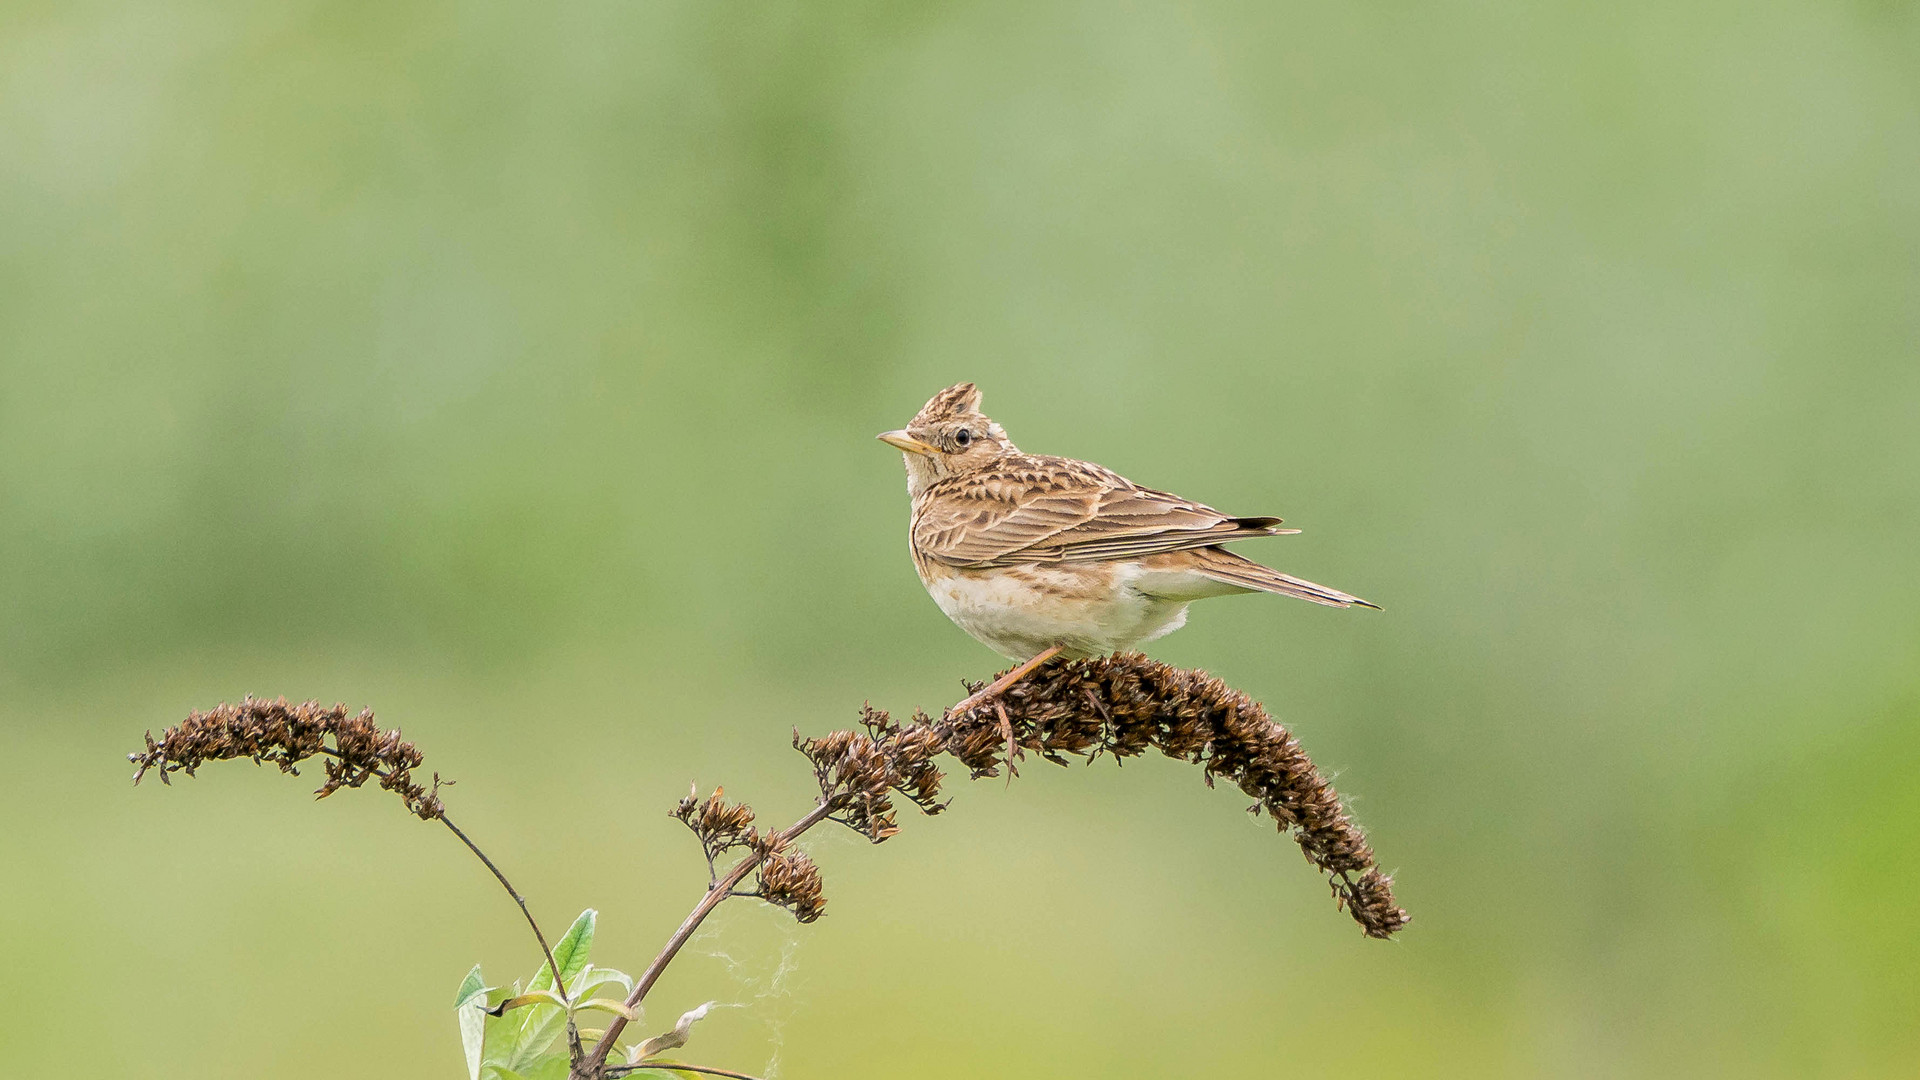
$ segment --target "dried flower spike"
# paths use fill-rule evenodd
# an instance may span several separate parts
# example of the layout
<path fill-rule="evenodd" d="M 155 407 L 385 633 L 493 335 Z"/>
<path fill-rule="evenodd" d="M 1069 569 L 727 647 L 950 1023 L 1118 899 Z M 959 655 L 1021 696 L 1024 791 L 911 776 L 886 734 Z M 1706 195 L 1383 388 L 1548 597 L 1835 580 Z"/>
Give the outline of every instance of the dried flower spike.
<path fill-rule="evenodd" d="M 1376 869 L 1373 851 L 1330 784 L 1319 773 L 1296 739 L 1252 698 L 1204 672 L 1175 668 L 1136 653 L 1045 665 L 983 707 L 944 717 L 935 727 L 947 751 L 968 766 L 975 777 L 996 775 L 1008 752 L 1002 725 L 1011 727 L 1014 746 L 1064 765 L 1066 755 L 1091 759 L 1104 752 L 1123 758 L 1156 749 L 1173 758 L 1202 765 L 1207 783 L 1225 778 L 1257 801 L 1253 807 L 1294 838 L 1310 862 L 1329 875 L 1336 898 L 1370 937 L 1387 938 L 1405 926 L 1410 916 L 1393 902 L 1390 878 Z M 907 728 L 894 738 L 908 738 L 915 729 Z"/>
<path fill-rule="evenodd" d="M 1062 766 L 1069 757 L 1136 756 L 1153 749 L 1180 760 L 1201 765 L 1208 785 L 1224 778 L 1257 800 L 1251 810 L 1268 816 L 1330 880 L 1337 902 L 1371 937 L 1387 938 L 1408 924 L 1409 916 L 1393 902 L 1390 878 L 1375 867 L 1373 851 L 1330 784 L 1319 773 L 1296 739 L 1252 698 L 1204 672 L 1175 668 L 1134 653 L 1043 665 L 996 697 L 948 713 L 937 723 L 916 712 L 912 723 L 901 727 L 884 711 L 863 707 L 860 731 L 839 731 L 804 740 L 796 730 L 793 744 L 812 763 L 822 806 L 833 819 L 879 843 L 899 831 L 890 795 L 902 794 L 927 814 L 944 808 L 938 797 L 943 776 L 932 759 L 946 752 L 968 767 L 974 778 L 997 775 L 1010 754 L 1029 751 Z"/>
<path fill-rule="evenodd" d="M 411 812 L 424 820 L 442 820 L 445 813 L 437 792 L 442 782 L 436 773 L 429 786 L 414 782 L 411 773 L 424 759 L 414 745 L 401 739 L 399 730 L 381 731 L 370 709 L 350 717 L 344 704 L 324 708 L 315 700 L 291 706 L 284 697 L 265 702 L 249 696 L 239 705 L 222 704 L 209 712 L 193 712 L 184 722 L 164 730 L 159 741 L 148 731 L 145 750 L 128 756 L 137 766 L 135 783 L 155 769 L 164 783 L 170 783 L 170 774 L 180 771 L 192 777 L 199 766 L 209 761 L 249 758 L 257 764 L 270 762 L 286 773 L 297 775 L 299 762 L 322 755 L 326 781 L 315 793 L 321 799 L 344 787 L 357 787 L 374 778 L 381 788 L 398 794 Z"/>
<path fill-rule="evenodd" d="M 696 788 L 680 801 L 671 815 L 687 826 L 699 839 L 712 874 L 716 871 L 714 864 L 721 855 L 731 849 L 755 847 L 760 841 L 753 824 L 756 815 L 748 805 L 728 803 L 723 799 L 724 789 L 718 787 L 705 801 L 698 798 Z"/>
<path fill-rule="evenodd" d="M 822 912 L 826 902 L 822 893 L 822 881 L 817 866 L 809 856 L 797 850 L 780 850 L 770 854 L 761 863 L 757 872 L 757 895 L 765 902 L 789 909 L 799 923 L 807 923 L 816 920 Z"/>

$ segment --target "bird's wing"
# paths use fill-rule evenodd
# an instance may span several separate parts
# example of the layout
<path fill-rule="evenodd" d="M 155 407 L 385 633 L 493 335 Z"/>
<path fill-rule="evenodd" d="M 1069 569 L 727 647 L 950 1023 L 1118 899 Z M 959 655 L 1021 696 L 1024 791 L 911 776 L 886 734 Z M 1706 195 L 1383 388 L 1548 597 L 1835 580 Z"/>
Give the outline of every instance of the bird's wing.
<path fill-rule="evenodd" d="M 1140 486 L 1089 462 L 1023 456 L 1008 466 L 934 485 L 923 501 L 912 526 L 915 545 L 926 556 L 950 566 L 977 568 L 1041 562 L 1078 562 L 1133 558 L 1156 553 L 1206 547 L 1235 539 L 1280 534 L 1278 517 L 1235 518 L 1195 501 Z"/>

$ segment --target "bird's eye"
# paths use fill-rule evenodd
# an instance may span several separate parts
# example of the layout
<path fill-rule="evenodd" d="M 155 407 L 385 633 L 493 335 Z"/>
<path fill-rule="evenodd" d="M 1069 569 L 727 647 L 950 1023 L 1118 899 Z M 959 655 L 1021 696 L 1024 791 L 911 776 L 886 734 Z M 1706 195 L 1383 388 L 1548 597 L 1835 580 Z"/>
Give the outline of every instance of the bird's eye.
<path fill-rule="evenodd" d="M 972 441 L 973 437 L 970 431 L 963 429 L 956 433 L 954 437 L 957 445 L 963 448 L 969 446 Z"/>

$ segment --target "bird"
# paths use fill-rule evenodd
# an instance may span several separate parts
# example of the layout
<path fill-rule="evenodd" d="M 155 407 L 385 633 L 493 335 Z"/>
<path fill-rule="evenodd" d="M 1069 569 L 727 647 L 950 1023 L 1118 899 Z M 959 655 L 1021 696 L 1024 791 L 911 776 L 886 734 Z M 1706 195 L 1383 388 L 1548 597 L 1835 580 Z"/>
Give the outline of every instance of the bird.
<path fill-rule="evenodd" d="M 909 537 L 914 569 L 937 605 L 961 629 L 996 652 L 1021 664 L 968 701 L 981 701 L 1056 656 L 1081 659 L 1125 651 L 1181 628 L 1192 600 L 1254 592 L 1276 593 L 1338 608 L 1379 607 L 1354 595 L 1285 574 L 1226 550 L 1222 544 L 1243 539 L 1298 533 L 1273 516 L 1237 517 L 1165 491 L 1144 487 L 1103 466 L 1069 458 L 1024 453 L 981 409 L 982 393 L 973 382 L 962 382 L 936 393 L 906 427 L 876 437 L 902 452 L 911 506 Z"/>

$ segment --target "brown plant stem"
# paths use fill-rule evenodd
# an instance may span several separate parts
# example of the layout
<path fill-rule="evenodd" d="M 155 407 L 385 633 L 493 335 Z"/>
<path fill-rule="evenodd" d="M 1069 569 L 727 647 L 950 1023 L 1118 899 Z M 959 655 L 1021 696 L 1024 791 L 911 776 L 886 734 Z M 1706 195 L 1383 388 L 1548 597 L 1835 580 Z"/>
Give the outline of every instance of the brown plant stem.
<path fill-rule="evenodd" d="M 766 857 L 759 851 L 751 851 L 708 888 L 700 901 L 670 938 L 639 979 L 623 1004 L 631 1011 L 638 1007 L 666 968 L 710 913 L 733 894 L 733 890 Z M 602 1037 L 583 1062 L 576 1063 L 571 1077 L 595 1080 L 605 1075 L 605 1060 L 628 1021 L 623 1016 L 615 1016 Z M 790 826 L 773 834 L 765 850 L 775 852 L 829 816 L 830 807 L 823 799 L 807 814 Z"/>
<path fill-rule="evenodd" d="M 555 957 L 542 931 L 523 897 L 504 874 L 483 850 L 441 810 L 435 817 L 449 830 L 476 856 L 498 881 L 520 909 L 542 951 L 554 980 L 556 994 L 570 1005 L 570 999 Z M 340 757 L 336 751 L 322 747 L 321 754 L 329 756 Z M 374 775 L 384 779 L 387 773 L 376 770 Z"/>
<path fill-rule="evenodd" d="M 570 1006 L 570 999 L 554 955 L 540 927 L 531 913 L 525 900 L 504 874 L 482 850 L 456 825 L 444 813 L 438 818 L 486 867 L 496 878 L 520 909 L 542 951 L 554 980 L 556 994 Z"/>
<path fill-rule="evenodd" d="M 624 1004 L 630 1011 L 637 1008 L 673 959 L 706 918 L 721 902 L 736 895 L 736 887 L 770 854 L 782 850 L 788 843 L 831 815 L 833 807 L 824 797 L 812 811 L 784 830 L 772 834 L 763 848 L 752 850 L 719 879 L 712 881 L 704 895 L 639 979 Z M 1001 694 L 1063 651 L 1061 646 L 1051 647 L 945 711 L 947 716 L 958 717 Z M 605 1061 L 628 1020 L 616 1015 L 585 1061 L 575 1060 L 569 1080 L 599 1080 L 607 1075 Z"/>
<path fill-rule="evenodd" d="M 438 793 L 443 781 L 436 771 L 429 787 L 414 780 L 411 771 L 422 766 L 423 756 L 414 744 L 404 741 L 399 730 L 381 731 L 370 708 L 352 716 L 342 703 L 327 708 L 315 700 L 293 705 L 283 697 L 265 701 L 249 696 L 236 706 L 224 703 L 206 712 L 193 711 L 184 722 L 166 728 L 158 740 L 148 731 L 144 749 L 128 756 L 136 764 L 135 785 L 151 770 L 166 784 L 171 773 L 182 772 L 191 777 L 206 762 L 249 758 L 257 764 L 272 763 L 285 773 L 297 775 L 299 763 L 316 756 L 324 757 L 326 780 L 315 795 L 322 799 L 345 787 L 358 788 L 371 778 L 401 798 L 411 813 L 425 821 L 439 820 L 483 863 L 518 906 L 541 948 L 560 1000 L 567 1005 L 567 1033 L 578 1060 L 578 1040 L 569 994 L 555 956 L 524 898 L 486 853 L 446 815 Z"/>
<path fill-rule="evenodd" d="M 632 1065 L 612 1067 L 606 1070 L 606 1077 L 620 1077 L 629 1076 L 641 1070 L 653 1070 L 687 1072 L 723 1077 L 732 1080 L 761 1080 L 753 1075 L 713 1067 L 660 1063 L 656 1064 L 643 1063 Z"/>

